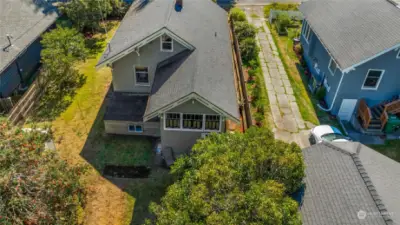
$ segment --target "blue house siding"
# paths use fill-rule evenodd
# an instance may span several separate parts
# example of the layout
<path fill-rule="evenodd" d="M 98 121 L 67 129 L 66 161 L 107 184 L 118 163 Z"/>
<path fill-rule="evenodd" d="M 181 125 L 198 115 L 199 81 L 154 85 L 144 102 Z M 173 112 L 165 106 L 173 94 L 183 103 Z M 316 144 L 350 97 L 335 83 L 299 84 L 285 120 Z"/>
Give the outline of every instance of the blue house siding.
<path fill-rule="evenodd" d="M 342 75 L 342 71 L 338 68 L 332 76 L 328 68 L 331 58 L 328 52 L 312 30 L 310 40 L 308 43 L 302 34 L 300 39 L 303 49 L 303 56 L 314 78 L 320 83 L 322 83 L 325 77 L 330 88 L 325 98 L 327 104 L 329 108 L 332 106 L 331 113 L 335 115 L 338 113 L 343 99 L 358 99 L 365 98 L 369 106 L 375 105 L 394 96 L 400 94 L 400 59 L 396 58 L 399 50 L 391 51 L 380 56 L 355 68 L 355 70 L 349 72 L 349 73 Z M 377 90 L 363 90 L 361 89 L 369 69 L 376 69 L 385 70 L 383 77 Z M 334 103 L 333 101 L 342 76 L 344 76 L 341 85 Z M 314 67 L 317 62 L 320 71 L 319 74 Z"/>
<path fill-rule="evenodd" d="M 342 74 L 341 70 L 337 68 L 333 76 L 328 68 L 331 58 L 327 51 L 313 31 L 311 29 L 311 37 L 309 43 L 308 43 L 303 35 L 301 35 L 301 43 L 303 47 L 303 52 L 304 58 L 313 76 L 319 83 L 323 83 L 324 77 L 327 81 L 327 83 L 330 88 L 327 89 L 327 93 L 325 99 L 326 102 L 329 108 L 333 101 L 336 90 L 339 84 Z M 319 73 L 315 67 L 317 65 Z"/>
<path fill-rule="evenodd" d="M 21 82 L 20 76 L 18 73 L 18 65 L 21 70 L 22 77 L 24 81 L 30 78 L 37 69 L 40 63 L 40 53 L 41 49 L 40 40 L 38 39 L 31 44 L 21 56 L 17 59 L 6 69 L 0 75 L 0 93 L 2 97 L 7 97 L 11 95 L 14 90 L 16 90 Z"/>
<path fill-rule="evenodd" d="M 394 96 L 400 94 L 400 59 L 396 59 L 397 51 L 391 51 L 355 68 L 356 69 L 344 75 L 343 82 L 337 97 L 335 106 L 332 112 L 336 114 L 340 107 L 341 101 L 344 99 L 358 99 L 365 98 L 369 106 L 375 105 Z M 377 90 L 363 90 L 361 89 L 369 69 L 381 69 L 385 71 Z"/>

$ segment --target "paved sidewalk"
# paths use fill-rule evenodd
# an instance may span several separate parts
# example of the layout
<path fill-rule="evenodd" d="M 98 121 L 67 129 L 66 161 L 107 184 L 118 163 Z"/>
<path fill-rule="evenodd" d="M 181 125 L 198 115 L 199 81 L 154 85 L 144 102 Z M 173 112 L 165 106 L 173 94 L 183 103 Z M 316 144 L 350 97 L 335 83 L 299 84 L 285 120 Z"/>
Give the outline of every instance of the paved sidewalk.
<path fill-rule="evenodd" d="M 275 44 L 271 33 L 263 17 L 263 6 L 243 6 L 249 22 L 260 28 L 257 36 L 257 40 L 261 50 L 259 54 L 263 74 L 270 104 L 271 112 L 273 119 L 275 128 L 273 129 L 276 138 L 289 142 L 294 141 L 302 147 L 308 146 L 308 135 L 309 131 L 306 128 L 305 123 L 300 113 L 291 85 Z M 257 15 L 258 17 L 252 17 L 252 15 Z"/>

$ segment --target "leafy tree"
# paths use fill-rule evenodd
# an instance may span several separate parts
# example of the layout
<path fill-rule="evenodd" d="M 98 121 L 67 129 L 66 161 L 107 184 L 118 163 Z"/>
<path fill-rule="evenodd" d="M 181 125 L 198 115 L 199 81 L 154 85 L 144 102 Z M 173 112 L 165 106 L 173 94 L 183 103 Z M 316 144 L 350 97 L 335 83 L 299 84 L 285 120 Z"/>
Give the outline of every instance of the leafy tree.
<path fill-rule="evenodd" d="M 242 10 L 239 8 L 232 8 L 230 11 L 231 19 L 232 17 L 233 21 L 247 21 L 246 15 L 243 10 Z"/>
<path fill-rule="evenodd" d="M 44 142 L 49 139 L 49 135 L 38 132 L 31 132 L 27 133 L 17 129 L 13 129 L 5 123 L 1 123 L 0 129 L 0 224 L 77 224 L 82 211 L 85 196 L 85 192 L 82 183 L 79 182 L 79 176 L 85 172 L 86 168 L 81 166 L 71 167 L 64 161 L 60 159 L 54 151 L 49 150 L 45 150 Z"/>
<path fill-rule="evenodd" d="M 255 39 L 253 38 L 246 38 L 239 43 L 239 46 L 241 54 L 242 59 L 244 64 L 248 64 L 251 60 L 258 58 L 259 48 Z"/>
<path fill-rule="evenodd" d="M 99 28 L 100 22 L 106 18 L 110 14 L 113 12 L 113 5 L 121 0 L 72 0 L 65 4 L 61 7 L 61 11 L 67 15 L 72 21 L 76 26 L 79 30 L 90 29 L 95 30 Z"/>
<path fill-rule="evenodd" d="M 170 171 L 176 176 L 177 181 L 169 187 L 167 192 L 159 204 L 152 203 L 150 207 L 156 216 L 154 221 L 147 221 L 148 224 L 154 223 L 159 225 L 170 224 L 268 224 L 274 225 L 285 224 L 297 225 L 302 223 L 299 216 L 297 203 L 286 194 L 292 193 L 300 187 L 304 173 L 304 165 L 300 148 L 295 143 L 289 144 L 275 140 L 271 131 L 258 128 L 251 128 L 244 134 L 213 134 L 202 140 L 198 141 L 194 147 L 190 156 L 186 156 L 178 159 Z"/>
<path fill-rule="evenodd" d="M 244 22 L 240 21 L 242 22 L 235 22 L 235 31 L 237 38 L 239 42 L 247 38 L 252 38 L 254 39 L 256 37 L 257 31 L 256 27 L 254 25 L 247 23 L 249 22 Z"/>
<path fill-rule="evenodd" d="M 57 28 L 44 34 L 41 41 L 43 48 L 41 52 L 42 74 L 46 83 L 45 93 L 40 102 L 39 108 L 44 109 L 38 117 L 50 117 L 55 115 L 66 107 L 70 103 L 63 97 L 73 95 L 76 87 L 82 83 L 82 77 L 74 66 L 77 61 L 83 60 L 88 56 L 88 51 L 85 46 L 85 40 L 82 34 L 80 34 L 75 28 L 65 28 L 58 26 Z"/>

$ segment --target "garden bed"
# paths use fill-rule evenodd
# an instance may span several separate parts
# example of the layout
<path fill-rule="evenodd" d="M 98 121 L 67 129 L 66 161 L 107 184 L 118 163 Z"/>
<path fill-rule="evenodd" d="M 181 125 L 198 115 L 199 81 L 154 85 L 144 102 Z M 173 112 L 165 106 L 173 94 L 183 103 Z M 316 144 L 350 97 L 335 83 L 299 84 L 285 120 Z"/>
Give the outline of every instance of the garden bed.
<path fill-rule="evenodd" d="M 149 167 L 145 166 L 124 166 L 106 165 L 104 169 L 103 174 L 105 176 L 120 178 L 148 178 L 149 174 L 150 174 L 151 170 Z"/>

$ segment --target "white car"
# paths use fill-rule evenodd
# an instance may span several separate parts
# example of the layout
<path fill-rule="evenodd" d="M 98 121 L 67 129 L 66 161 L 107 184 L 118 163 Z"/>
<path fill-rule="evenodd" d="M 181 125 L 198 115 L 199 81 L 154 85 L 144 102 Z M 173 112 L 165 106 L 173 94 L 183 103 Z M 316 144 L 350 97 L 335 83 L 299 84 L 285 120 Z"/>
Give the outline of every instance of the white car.
<path fill-rule="evenodd" d="M 319 143 L 323 141 L 334 142 L 348 142 L 352 140 L 348 137 L 342 134 L 342 132 L 337 128 L 332 126 L 326 125 L 321 125 L 312 129 L 311 132 L 309 139 L 311 145 L 313 145 Z"/>

